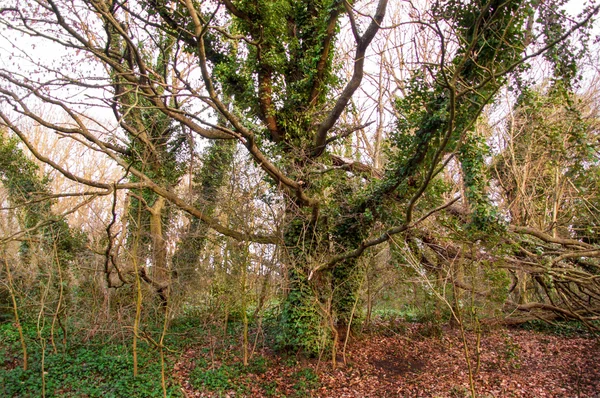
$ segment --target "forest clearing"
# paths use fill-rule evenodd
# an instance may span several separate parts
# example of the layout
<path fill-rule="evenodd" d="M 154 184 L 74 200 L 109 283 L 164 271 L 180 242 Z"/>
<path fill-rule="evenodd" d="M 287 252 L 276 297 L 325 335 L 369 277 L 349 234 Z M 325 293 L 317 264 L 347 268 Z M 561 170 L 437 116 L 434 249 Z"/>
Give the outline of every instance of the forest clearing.
<path fill-rule="evenodd" d="M 600 30 L 600 2 L 594 0 L 5 0 L 0 3 L 0 395 L 10 397 L 269 397 L 600 397 Z"/>

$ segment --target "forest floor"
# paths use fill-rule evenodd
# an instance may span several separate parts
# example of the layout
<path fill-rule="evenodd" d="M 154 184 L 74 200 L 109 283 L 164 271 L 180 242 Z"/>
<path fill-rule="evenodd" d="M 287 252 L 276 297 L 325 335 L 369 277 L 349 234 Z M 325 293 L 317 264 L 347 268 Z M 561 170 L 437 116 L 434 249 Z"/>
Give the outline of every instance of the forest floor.
<path fill-rule="evenodd" d="M 407 324 L 383 332 L 366 333 L 348 343 L 345 354 L 339 352 L 335 369 L 330 358 L 313 359 L 275 354 L 267 348 L 257 349 L 246 368 L 240 365 L 239 346 L 227 349 L 217 356 L 214 351 L 203 347 L 189 347 L 175 365 L 174 376 L 181 384 L 185 397 L 461 397 L 470 396 L 469 374 L 460 329 L 436 328 L 426 324 Z M 477 334 L 470 332 L 466 334 L 477 397 L 600 397 L 600 339 L 584 334 L 564 336 L 519 329 L 494 329 L 481 334 L 479 356 L 477 352 Z"/>

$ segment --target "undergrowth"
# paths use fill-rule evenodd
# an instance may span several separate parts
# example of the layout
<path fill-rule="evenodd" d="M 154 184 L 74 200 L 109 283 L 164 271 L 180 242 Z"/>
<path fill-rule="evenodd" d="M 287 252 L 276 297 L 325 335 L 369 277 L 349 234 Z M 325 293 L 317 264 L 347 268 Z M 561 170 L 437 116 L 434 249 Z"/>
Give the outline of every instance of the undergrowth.
<path fill-rule="evenodd" d="M 22 356 L 18 335 L 13 324 L 2 324 L 0 329 L 0 393 L 2 397 L 107 397 L 163 397 L 161 382 L 161 366 L 158 352 L 152 347 L 146 344 L 140 344 L 138 352 L 139 368 L 138 376 L 133 377 L 133 357 L 129 341 L 109 341 L 105 338 L 95 338 L 83 345 L 69 344 L 65 347 L 59 343 L 55 352 L 48 339 L 46 330 L 42 334 L 42 340 L 38 338 L 36 330 L 30 325 L 23 325 L 27 342 L 29 365 L 27 371 L 22 368 Z M 167 377 L 167 397 L 180 397 L 181 393 L 177 385 L 170 377 L 175 356 L 167 355 L 165 364 Z M 42 341 L 45 347 L 42 351 Z"/>
<path fill-rule="evenodd" d="M 586 336 L 593 332 L 583 323 L 579 321 L 558 321 L 548 322 L 540 320 L 531 320 L 518 326 L 518 328 L 553 335 L 565 337 L 571 337 L 581 335 Z M 592 321 L 594 326 L 600 327 L 600 321 Z"/>

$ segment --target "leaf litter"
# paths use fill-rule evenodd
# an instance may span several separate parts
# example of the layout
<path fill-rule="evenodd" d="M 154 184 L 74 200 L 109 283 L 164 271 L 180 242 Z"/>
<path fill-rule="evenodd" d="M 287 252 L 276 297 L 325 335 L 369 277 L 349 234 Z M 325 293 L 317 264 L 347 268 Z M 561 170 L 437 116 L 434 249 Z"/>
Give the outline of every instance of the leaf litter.
<path fill-rule="evenodd" d="M 255 353 L 255 357 L 265 358 L 268 365 L 263 372 L 248 372 L 229 381 L 236 389 L 214 391 L 190 383 L 189 376 L 200 358 L 207 355 L 197 346 L 185 351 L 175 366 L 175 376 L 185 397 L 321 397 L 325 398 L 368 397 L 470 397 L 469 374 L 464 353 L 464 347 L 458 330 L 448 328 L 438 335 L 429 336 L 423 324 L 408 324 L 402 333 L 369 333 L 355 338 L 348 344 L 345 364 L 340 353 L 335 369 L 330 359 L 306 359 L 299 355 L 276 353 L 265 347 Z M 481 335 L 479 361 L 476 354 L 476 333 L 466 333 L 476 393 L 480 397 L 600 397 L 600 339 L 587 335 L 581 335 L 566 337 L 519 329 L 493 329 Z M 239 348 L 230 346 L 223 354 L 227 359 L 212 364 L 220 367 L 225 363 L 240 363 Z"/>

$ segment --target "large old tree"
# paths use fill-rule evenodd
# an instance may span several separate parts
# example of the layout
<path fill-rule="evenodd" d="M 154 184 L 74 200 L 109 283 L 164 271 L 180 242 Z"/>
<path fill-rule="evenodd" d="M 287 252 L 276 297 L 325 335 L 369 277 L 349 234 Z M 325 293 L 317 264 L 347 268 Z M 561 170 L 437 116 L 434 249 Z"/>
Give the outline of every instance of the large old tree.
<path fill-rule="evenodd" d="M 537 128 L 548 116 L 565 119 L 541 100 L 535 114 L 527 108 L 528 62 L 546 63 L 553 70 L 554 90 L 572 98 L 574 90 L 570 83 L 559 87 L 557 81 L 574 82 L 578 47 L 572 44 L 599 9 L 586 8 L 577 20 L 568 22 L 556 2 L 533 0 L 450 0 L 419 4 L 380 1 L 299 0 L 177 0 L 36 0 L 28 4 L 8 0 L 0 9 L 0 21 L 4 27 L 0 87 L 0 122 L 38 159 L 79 185 L 80 196 L 108 196 L 117 201 L 118 192 L 127 190 L 128 237 L 124 245 L 137 245 L 135 273 L 167 303 L 173 277 L 196 267 L 211 232 L 254 245 L 270 245 L 266 253 L 279 252 L 277 271 L 287 282 L 280 318 L 280 343 L 316 351 L 323 342 L 323 322 L 334 336 L 346 330 L 355 315 L 364 268 L 361 258 L 377 245 L 406 240 L 414 253 L 423 252 L 442 261 L 468 257 L 473 261 L 494 261 L 526 285 L 524 273 L 548 292 L 536 302 L 512 303 L 522 310 L 540 309 L 584 319 L 598 314 L 598 239 L 589 235 L 581 217 L 539 221 L 529 208 L 541 200 L 518 186 L 523 178 L 517 168 L 544 168 L 508 154 L 510 148 L 544 144 Z M 489 189 L 489 149 L 481 127 L 483 112 L 510 80 L 518 97 L 512 129 L 523 125 L 523 135 L 509 138 L 495 167 L 495 184 Z M 109 158 L 120 176 L 112 180 L 77 174 L 71 165 L 54 160 L 31 140 L 30 126 L 38 126 L 41 133 L 76 141 L 80 147 Z M 236 156 L 251 162 L 248 169 L 263 181 L 263 190 L 247 200 L 261 211 L 244 217 L 218 201 Z M 110 287 L 134 282 L 117 253 L 117 236 L 110 228 L 118 217 L 114 207 L 106 210 L 105 275 Z M 545 183 L 564 168 L 573 169 L 574 180 L 598 165 L 597 148 L 580 155 L 581 170 L 556 158 L 556 168 L 539 171 Z M 458 231 L 480 249 L 469 256 L 440 236 Z M 169 235 L 178 210 L 190 216 L 185 232 Z M 580 134 L 572 139 L 591 140 L 577 113 L 569 113 Z M 497 253 L 482 248 L 507 236 L 506 246 Z M 361 102 L 372 103 L 380 116 L 361 111 Z M 463 290 L 476 290 L 459 277 L 453 281 Z M 536 254 L 532 246 L 545 247 L 551 256 Z M 439 229 L 431 227 L 438 214 L 444 214 Z M 563 278 L 555 291 L 549 276 Z M 362 139 L 375 150 L 356 147 Z M 385 80 L 397 86 L 383 93 Z M 201 163 L 197 161 L 199 148 L 205 148 Z M 378 68 L 380 79 L 367 79 Z M 587 179 L 579 187 L 598 183 Z M 560 181 L 561 188 L 576 192 Z M 505 214 L 498 207 L 508 203 Z"/>

